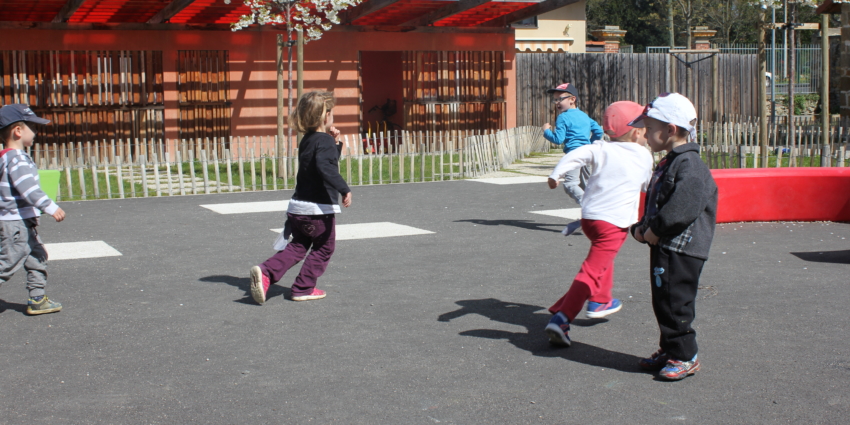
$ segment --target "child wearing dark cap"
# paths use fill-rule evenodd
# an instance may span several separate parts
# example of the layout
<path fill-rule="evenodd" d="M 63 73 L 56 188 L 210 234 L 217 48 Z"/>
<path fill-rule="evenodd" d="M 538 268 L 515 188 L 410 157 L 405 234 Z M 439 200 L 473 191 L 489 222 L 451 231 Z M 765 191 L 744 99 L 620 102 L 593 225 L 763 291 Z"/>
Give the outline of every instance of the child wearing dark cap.
<path fill-rule="evenodd" d="M 47 273 L 47 253 L 37 231 L 38 219 L 42 212 L 52 216 L 58 223 L 65 219 L 65 212 L 40 189 L 37 167 L 24 149 L 33 145 L 37 130 L 36 124 L 47 124 L 51 121 L 37 117 L 26 104 L 11 104 L 0 107 L 0 141 L 6 146 L 0 153 L 0 284 L 10 279 L 22 266 L 27 272 L 27 287 L 29 295 L 27 314 L 34 315 L 57 312 L 62 309 L 62 304 L 48 299 L 45 293 Z"/>
<path fill-rule="evenodd" d="M 565 154 L 579 147 L 587 145 L 596 140 L 603 140 L 603 131 L 599 124 L 576 106 L 578 94 L 577 88 L 568 82 L 546 92 L 552 94 L 556 109 L 559 114 L 553 131 L 549 123 L 543 124 L 544 138 L 554 144 L 563 146 L 563 150 Z M 580 205 L 584 194 L 584 188 L 590 172 L 585 166 L 571 171 L 564 176 L 563 187 L 568 196 Z M 580 221 L 576 221 L 564 228 L 563 235 L 569 235 L 580 227 Z"/>

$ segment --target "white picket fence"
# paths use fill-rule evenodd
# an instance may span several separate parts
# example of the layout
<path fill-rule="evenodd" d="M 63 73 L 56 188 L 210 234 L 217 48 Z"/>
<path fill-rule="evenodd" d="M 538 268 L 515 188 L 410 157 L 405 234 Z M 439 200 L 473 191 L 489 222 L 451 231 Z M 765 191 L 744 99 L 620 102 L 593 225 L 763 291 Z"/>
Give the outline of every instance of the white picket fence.
<path fill-rule="evenodd" d="M 284 149 L 279 156 L 275 136 L 205 140 L 118 141 L 81 143 L 50 147 L 38 145 L 27 149 L 40 169 L 57 169 L 62 172 L 58 200 L 77 200 L 164 196 L 272 190 L 293 188 L 298 166 L 298 148 Z M 546 152 L 549 148 L 539 127 L 520 127 L 496 132 L 396 132 L 341 136 L 344 146 L 339 164 L 341 173 L 350 185 L 362 185 L 438 181 L 477 177 L 500 169 L 534 152 Z"/>

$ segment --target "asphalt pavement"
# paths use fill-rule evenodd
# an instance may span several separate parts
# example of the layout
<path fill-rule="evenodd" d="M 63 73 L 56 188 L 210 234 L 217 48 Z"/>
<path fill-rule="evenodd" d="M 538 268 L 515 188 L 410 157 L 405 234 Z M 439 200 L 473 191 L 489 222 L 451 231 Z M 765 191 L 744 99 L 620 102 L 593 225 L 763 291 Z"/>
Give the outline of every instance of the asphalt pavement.
<path fill-rule="evenodd" d="M 590 245 L 583 235 L 561 236 L 566 219 L 530 212 L 575 207 L 561 190 L 547 190 L 545 183 L 506 185 L 456 181 L 437 183 L 354 187 L 354 205 L 338 217 L 338 224 L 390 222 L 427 230 L 432 234 L 341 241 L 319 286 L 329 294 L 320 301 L 296 302 L 287 299 L 298 265 L 273 288 L 265 305 L 259 307 L 250 298 L 248 269 L 272 255 L 273 229 L 283 226 L 283 212 L 220 215 L 199 205 L 288 199 L 293 191 L 61 203 L 69 216 L 62 224 L 44 217 L 40 233 L 46 243 L 104 241 L 123 255 L 114 257 L 50 261 L 48 295 L 65 306 L 60 313 L 26 317 L 23 270 L 0 287 L 0 424 L 299 424 L 308 423 L 379 424 L 575 424 L 682 424 L 844 423 L 850 410 L 850 334 L 847 324 L 850 225 L 841 223 L 752 223 L 719 225 L 697 300 L 695 325 L 703 370 L 680 382 L 661 382 L 638 368 L 637 361 L 657 349 L 658 329 L 650 306 L 648 248 L 629 239 L 616 260 L 614 295 L 624 301 L 624 309 L 604 320 L 575 320 L 570 348 L 550 348 L 543 329 L 549 318 L 547 310 L 567 289 Z"/>

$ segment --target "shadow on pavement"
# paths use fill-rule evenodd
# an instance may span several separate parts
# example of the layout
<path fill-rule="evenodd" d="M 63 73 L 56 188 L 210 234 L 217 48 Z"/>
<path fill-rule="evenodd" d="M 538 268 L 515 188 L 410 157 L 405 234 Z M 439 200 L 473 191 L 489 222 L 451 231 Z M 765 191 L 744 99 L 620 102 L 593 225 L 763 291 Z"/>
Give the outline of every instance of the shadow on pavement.
<path fill-rule="evenodd" d="M 27 305 L 25 304 L 13 303 L 0 299 L 0 314 L 7 310 L 11 310 L 16 311 L 22 314 L 26 314 Z"/>
<path fill-rule="evenodd" d="M 253 299 L 250 292 L 250 278 L 246 277 L 238 277 L 226 275 L 215 275 L 204 277 L 198 280 L 202 282 L 221 283 L 225 283 L 245 291 L 245 297 L 234 302 L 236 302 L 255 305 L 256 303 Z M 279 295 L 287 299 L 291 299 L 291 290 L 282 286 L 273 284 L 270 287 L 266 295 L 266 300 Z"/>
<path fill-rule="evenodd" d="M 547 224 L 538 223 L 530 220 L 494 220 L 472 219 L 466 220 L 458 220 L 454 222 L 466 222 L 488 226 L 505 226 L 514 227 L 531 230 L 539 230 L 560 233 L 561 229 L 565 226 L 565 223 Z M 559 229 L 552 229 L 548 227 L 556 227 Z"/>
<path fill-rule="evenodd" d="M 463 300 L 455 302 L 462 307 L 457 310 L 439 315 L 438 321 L 447 322 L 468 314 L 479 314 L 492 320 L 525 327 L 527 332 L 515 332 L 487 329 L 478 329 L 461 332 L 460 335 L 491 339 L 505 339 L 512 344 L 537 356 L 548 357 L 558 357 L 593 366 L 608 368 L 631 373 L 647 373 L 638 366 L 639 357 L 632 355 L 612 351 L 575 341 L 569 348 L 555 348 L 550 345 L 543 329 L 549 321 L 549 315 L 536 314 L 536 312 L 547 309 L 543 307 L 518 303 L 505 302 L 497 299 Z M 576 319 L 572 325 L 579 327 L 592 326 L 608 321 L 604 319 L 590 320 Z"/>
<path fill-rule="evenodd" d="M 844 250 L 840 251 L 829 251 L 807 252 L 791 252 L 791 254 L 805 261 L 825 263 L 844 264 L 850 264 L 850 250 Z"/>

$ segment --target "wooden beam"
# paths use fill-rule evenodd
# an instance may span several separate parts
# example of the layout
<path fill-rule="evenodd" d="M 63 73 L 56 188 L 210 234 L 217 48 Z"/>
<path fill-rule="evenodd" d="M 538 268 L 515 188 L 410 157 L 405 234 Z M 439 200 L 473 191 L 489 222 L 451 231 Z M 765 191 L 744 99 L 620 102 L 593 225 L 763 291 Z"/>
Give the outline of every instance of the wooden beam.
<path fill-rule="evenodd" d="M 341 24 L 348 24 L 360 18 L 398 2 L 402 0 L 367 0 L 355 7 L 344 11 L 340 15 L 340 20 Z"/>
<path fill-rule="evenodd" d="M 402 24 L 402 26 L 427 26 L 447 17 L 466 11 L 491 1 L 492 0 L 458 0 L 460 1 L 451 2 L 447 5 L 419 17 L 411 20 Z"/>
<path fill-rule="evenodd" d="M 51 22 L 58 23 L 67 22 L 70 18 L 79 8 L 86 0 L 68 0 L 53 19 Z"/>
<path fill-rule="evenodd" d="M 188 6 L 192 4 L 195 0 L 172 0 L 166 7 L 161 10 L 147 21 L 148 24 L 159 24 L 168 20 L 174 16 Z"/>
<path fill-rule="evenodd" d="M 580 0 L 545 0 L 538 3 L 529 4 L 530 6 L 500 17 L 479 24 L 478 27 L 502 27 L 507 26 L 513 23 L 549 12 L 571 4 L 577 3 Z"/>
<path fill-rule="evenodd" d="M 110 30 L 114 31 L 127 30 L 142 30 L 175 31 L 189 30 L 198 31 L 232 31 L 231 26 L 227 24 L 174 24 L 120 23 L 60 23 L 36 22 L 8 21 L 0 21 L 0 30 L 11 29 L 50 30 Z M 433 33 L 486 33 L 490 34 L 505 33 L 511 33 L 513 29 L 505 27 L 438 27 L 430 26 L 420 27 L 398 26 L 372 26 L 338 25 L 332 27 L 331 32 L 410 32 Z M 286 30 L 282 27 L 253 25 L 240 31 L 258 31 L 279 32 Z"/>

